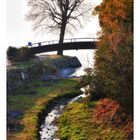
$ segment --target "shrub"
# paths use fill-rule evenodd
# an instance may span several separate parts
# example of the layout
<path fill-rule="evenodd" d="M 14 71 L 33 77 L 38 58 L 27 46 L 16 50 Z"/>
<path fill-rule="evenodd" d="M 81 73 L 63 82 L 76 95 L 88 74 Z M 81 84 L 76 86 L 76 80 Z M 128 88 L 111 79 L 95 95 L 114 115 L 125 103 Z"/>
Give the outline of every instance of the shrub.
<path fill-rule="evenodd" d="M 80 87 L 84 87 L 85 89 L 85 93 L 91 94 L 90 95 L 90 100 L 99 100 L 100 98 L 104 98 L 105 96 L 106 95 L 101 92 L 95 89 L 99 86 L 97 85 L 99 84 L 94 84 L 97 83 L 101 82 L 103 81 L 99 81 L 97 82 L 97 78 L 99 77 L 96 77 L 94 69 L 90 68 L 86 68 L 88 69 L 85 69 L 86 74 L 83 76 L 80 82 Z M 96 88 L 95 87 L 96 85 Z"/>
<path fill-rule="evenodd" d="M 27 59 L 31 58 L 32 54 L 31 56 L 30 49 L 27 47 L 22 47 L 18 49 L 17 61 L 18 60 L 19 61 L 29 60 Z"/>
<path fill-rule="evenodd" d="M 15 47 L 9 46 L 9 48 L 7 50 L 7 58 L 12 61 L 13 59 L 14 61 L 17 56 L 18 54 L 18 49 Z"/>
<path fill-rule="evenodd" d="M 97 93 L 101 93 L 106 95 L 106 97 L 108 97 L 112 99 L 117 101 L 119 104 L 127 110 L 125 111 L 132 114 L 133 106 L 133 49 L 131 46 L 131 44 L 128 45 L 124 43 L 118 46 L 115 51 L 114 51 L 108 47 L 104 46 L 101 49 L 100 47 L 96 53 L 95 60 L 96 58 L 95 67 L 96 72 L 95 70 L 94 82 L 96 89 L 95 89 Z"/>
<path fill-rule="evenodd" d="M 112 120 L 116 112 L 117 112 L 119 108 L 119 104 L 107 98 L 103 98 L 105 99 L 101 99 L 98 104 L 95 108 L 93 112 L 93 116 L 94 120 L 95 120 L 106 123 L 107 122 Z"/>
<path fill-rule="evenodd" d="M 26 47 L 22 47 L 18 49 L 19 48 L 13 47 L 10 46 L 7 51 L 7 56 L 9 60 L 14 61 L 22 61 L 30 59 L 32 56 L 31 52 L 30 54 L 30 49 Z"/>
<path fill-rule="evenodd" d="M 107 97 L 117 101 L 122 107 L 124 107 L 126 112 L 133 114 L 133 59 L 133 6 L 133 0 L 128 0 L 126 4 L 124 0 L 117 0 L 113 1 L 103 0 L 103 1 L 100 5 L 95 8 L 94 12 L 98 13 L 99 15 L 99 21 L 102 28 L 101 37 L 101 38 L 97 45 L 98 45 L 98 50 L 96 51 L 95 58 L 95 65 L 94 67 L 95 69 L 93 81 L 95 85 L 95 89 L 97 93 L 105 94 Z"/>
<path fill-rule="evenodd" d="M 112 126 L 116 128 L 120 128 L 125 136 L 128 138 L 126 139 L 133 139 L 133 122 L 131 117 L 124 113 L 124 111 L 118 103 L 114 101 L 107 98 L 103 98 L 105 99 L 101 99 L 93 110 L 92 121 L 102 125 L 106 125 L 107 127 L 107 125 Z"/>

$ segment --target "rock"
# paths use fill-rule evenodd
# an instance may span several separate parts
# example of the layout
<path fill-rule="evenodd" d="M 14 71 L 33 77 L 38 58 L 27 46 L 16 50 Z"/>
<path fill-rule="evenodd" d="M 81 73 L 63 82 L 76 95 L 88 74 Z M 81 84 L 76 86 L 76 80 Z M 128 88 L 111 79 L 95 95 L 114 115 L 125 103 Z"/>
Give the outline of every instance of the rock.
<path fill-rule="evenodd" d="M 77 57 L 71 57 L 73 58 L 69 60 L 69 66 L 73 68 L 77 68 L 82 66 L 80 62 Z"/>
<path fill-rule="evenodd" d="M 33 64 L 29 67 L 17 68 L 19 67 L 14 66 L 10 67 L 9 65 L 7 68 L 7 93 L 10 94 L 14 94 L 16 89 L 20 87 L 25 85 L 28 81 L 41 79 L 45 81 L 54 80 L 56 80 L 62 77 L 66 77 L 67 79 L 68 74 L 70 74 L 74 72 L 73 68 L 76 68 L 81 66 L 81 64 L 77 57 L 72 57 L 66 56 L 56 59 L 51 59 L 47 57 L 44 56 L 44 59 L 35 58 L 34 61 L 32 61 Z M 19 61 L 18 63 L 20 63 Z"/>

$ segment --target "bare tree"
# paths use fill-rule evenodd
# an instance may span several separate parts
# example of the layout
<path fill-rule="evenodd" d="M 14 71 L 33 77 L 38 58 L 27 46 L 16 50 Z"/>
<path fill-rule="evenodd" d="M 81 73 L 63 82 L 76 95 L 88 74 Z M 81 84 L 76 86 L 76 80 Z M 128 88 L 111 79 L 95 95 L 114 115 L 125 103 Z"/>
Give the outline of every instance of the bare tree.
<path fill-rule="evenodd" d="M 81 21 L 89 11 L 90 7 L 85 3 L 85 0 L 30 0 L 28 1 L 28 5 L 30 8 L 29 12 L 26 16 L 26 19 L 33 22 L 33 30 L 37 30 L 42 31 L 44 30 L 51 31 L 59 29 L 60 36 L 59 37 L 59 43 L 63 43 L 65 33 L 66 29 L 66 26 L 69 25 L 74 28 L 76 28 L 78 27 L 75 27 L 75 23 L 78 23 L 81 27 Z M 58 53 L 59 55 L 63 55 L 63 51 L 59 49 Z"/>

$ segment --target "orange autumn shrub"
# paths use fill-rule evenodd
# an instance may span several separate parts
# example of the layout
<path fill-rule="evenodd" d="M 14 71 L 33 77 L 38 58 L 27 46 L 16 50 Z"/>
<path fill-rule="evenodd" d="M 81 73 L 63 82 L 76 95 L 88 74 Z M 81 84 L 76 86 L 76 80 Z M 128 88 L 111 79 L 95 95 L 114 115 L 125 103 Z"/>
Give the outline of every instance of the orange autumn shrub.
<path fill-rule="evenodd" d="M 111 100 L 107 98 L 103 98 L 105 99 L 101 99 L 98 104 L 94 110 L 93 114 L 93 118 L 100 122 L 106 122 L 111 121 L 115 114 L 119 108 L 119 104 L 115 102 L 114 102 Z"/>
<path fill-rule="evenodd" d="M 125 134 L 127 137 L 132 138 L 133 132 L 133 122 L 131 116 L 129 116 L 123 112 L 125 111 L 123 110 L 122 110 L 121 106 L 116 102 L 107 98 L 103 98 L 105 99 L 101 99 L 93 111 L 92 120 L 92 122 L 97 123 L 101 125 L 110 125 L 115 128 L 121 128 L 121 129 Z"/>

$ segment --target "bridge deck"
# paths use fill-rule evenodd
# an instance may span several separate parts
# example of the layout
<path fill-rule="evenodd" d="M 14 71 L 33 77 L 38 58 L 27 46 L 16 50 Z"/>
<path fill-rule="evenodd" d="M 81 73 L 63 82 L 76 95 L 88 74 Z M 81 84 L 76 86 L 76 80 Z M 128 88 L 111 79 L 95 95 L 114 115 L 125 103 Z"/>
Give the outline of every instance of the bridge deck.
<path fill-rule="evenodd" d="M 96 43 L 98 40 L 99 39 L 91 38 L 74 38 L 72 39 L 68 39 L 64 40 L 64 43 L 59 43 L 57 42 L 56 44 L 56 40 L 41 42 L 32 44 L 30 49 L 32 54 L 42 53 L 45 52 L 49 52 L 61 50 L 72 50 L 87 49 L 96 49 Z"/>

